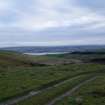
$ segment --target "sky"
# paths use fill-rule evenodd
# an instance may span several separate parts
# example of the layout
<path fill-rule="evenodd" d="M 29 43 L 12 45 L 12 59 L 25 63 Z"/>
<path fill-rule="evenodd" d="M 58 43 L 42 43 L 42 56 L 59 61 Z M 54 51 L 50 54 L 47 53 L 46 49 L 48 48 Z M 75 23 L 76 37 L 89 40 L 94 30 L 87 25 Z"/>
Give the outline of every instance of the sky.
<path fill-rule="evenodd" d="M 66 45 L 82 45 L 105 44 L 105 0 L 0 0 L 0 47 L 19 46 L 47 46 Z"/>

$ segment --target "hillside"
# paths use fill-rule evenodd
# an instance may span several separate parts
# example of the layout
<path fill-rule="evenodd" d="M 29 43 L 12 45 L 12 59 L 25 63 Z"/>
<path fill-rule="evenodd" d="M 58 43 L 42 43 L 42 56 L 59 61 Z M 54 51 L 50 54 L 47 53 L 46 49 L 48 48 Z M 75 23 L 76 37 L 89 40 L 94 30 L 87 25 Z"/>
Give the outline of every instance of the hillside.
<path fill-rule="evenodd" d="M 40 65 L 41 67 L 41 65 L 44 66 L 44 64 L 42 64 L 35 62 L 34 61 L 31 56 L 30 56 L 20 53 L 9 51 L 0 51 L 0 66 L 6 67 L 10 66 L 14 67 L 12 66 L 31 66 L 29 67 L 34 66 Z"/>
<path fill-rule="evenodd" d="M 35 56 L 31 56 L 20 53 L 8 51 L 0 51 L 0 105 L 44 105 L 54 103 L 53 105 L 57 104 L 58 105 L 62 105 L 62 103 L 68 102 L 68 101 L 68 97 L 70 99 L 69 102 L 72 103 L 72 99 L 74 100 L 75 98 L 73 98 L 75 96 L 76 97 L 80 93 L 76 94 L 74 90 L 75 95 L 71 99 L 70 97 L 73 95 L 69 94 L 71 95 L 66 96 L 66 93 L 71 92 L 73 88 L 74 89 L 83 85 L 88 84 L 87 82 L 90 81 L 89 83 L 93 80 L 98 76 L 99 78 L 105 75 L 105 63 L 104 61 L 105 57 L 104 53 L 102 54 L 98 54 L 94 53 L 90 54 L 82 54 L 78 53 L 74 54 L 65 54 L 55 55 Z M 105 90 L 105 85 L 101 84 L 99 89 L 103 89 L 104 90 L 97 90 L 98 83 L 95 83 L 96 86 L 92 88 L 92 92 L 94 89 L 96 93 L 98 92 L 99 98 L 101 93 Z M 104 80 L 100 79 L 100 83 L 104 83 L 105 79 L 104 78 L 102 79 Z M 84 92 L 83 97 L 87 96 L 86 95 L 84 89 L 83 91 Z M 105 97 L 101 95 L 101 97 L 103 97 L 104 98 Z M 65 96 L 65 97 L 62 97 L 62 95 Z M 60 99 L 61 100 L 63 101 L 61 103 Z M 90 90 L 88 91 L 91 91 L 91 87 Z M 81 91 L 79 90 L 81 92 L 82 92 L 82 88 Z M 59 99 L 59 101 L 56 100 Z M 101 62 L 98 61 L 103 61 Z"/>

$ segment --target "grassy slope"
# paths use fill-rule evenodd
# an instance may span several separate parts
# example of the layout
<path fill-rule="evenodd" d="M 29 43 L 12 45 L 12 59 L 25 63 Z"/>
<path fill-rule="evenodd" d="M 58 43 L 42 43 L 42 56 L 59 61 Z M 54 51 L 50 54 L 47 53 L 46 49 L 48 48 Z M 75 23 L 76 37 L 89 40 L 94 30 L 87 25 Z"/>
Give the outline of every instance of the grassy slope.
<path fill-rule="evenodd" d="M 29 66 L 29 63 L 27 57 L 24 57 L 26 56 L 19 53 L 11 52 L 0 51 L 0 67 L 8 67 L 12 66 L 10 67 L 17 66 Z M 30 59 L 29 60 L 30 62 Z"/>
<path fill-rule="evenodd" d="M 75 105 L 79 104 L 84 105 L 100 105 L 98 104 L 103 105 L 105 105 L 105 75 L 98 77 L 97 79 L 81 87 L 81 89 L 80 89 L 76 92 L 74 93 L 72 97 L 67 97 L 63 99 L 63 100 L 56 103 L 55 105 Z"/>
<path fill-rule="evenodd" d="M 74 79 L 72 79 L 66 82 L 59 86 L 55 87 L 52 88 L 46 91 L 45 91 L 42 93 L 29 99 L 19 103 L 16 105 L 44 105 L 49 102 L 53 100 L 51 99 L 53 99 L 58 96 L 69 90 L 74 86 L 77 84 L 78 84 L 86 79 L 92 77 L 89 75 L 80 75 L 82 76 L 78 76 L 75 78 L 74 76 Z"/>
<path fill-rule="evenodd" d="M 94 81 L 90 83 L 89 83 L 83 87 L 76 93 L 73 95 L 76 97 L 81 96 L 84 98 L 82 100 L 84 101 L 82 103 L 85 105 L 100 105 L 98 104 L 103 105 L 105 105 L 105 75 L 103 76 L 102 76 L 98 78 Z"/>
<path fill-rule="evenodd" d="M 103 71 L 104 66 L 96 65 L 98 66 L 94 65 L 87 65 L 89 64 L 85 65 L 81 67 L 81 65 L 70 65 L 66 66 L 44 67 L 32 67 L 26 68 L 24 67 L 10 68 L 5 69 L 1 68 L 0 70 L 1 74 L 0 72 L 0 100 L 4 100 L 2 99 L 7 98 L 24 92 L 29 90 L 38 88 L 39 87 L 44 85 L 42 84 L 46 84 L 52 81 L 56 81 L 62 79 L 62 78 L 66 78 L 70 77 L 69 78 L 74 75 L 77 75 L 81 73 L 85 73 L 94 72 L 98 71 L 99 72 Z"/>
<path fill-rule="evenodd" d="M 33 62 L 36 63 L 36 61 L 41 62 L 48 62 L 53 60 L 53 62 L 57 60 L 74 58 L 72 55 L 68 55 L 71 56 L 66 58 L 67 57 L 59 58 L 58 56 L 52 57 L 54 56 L 38 56 L 40 57 L 22 55 L 18 53 L 10 52 L 0 52 L 0 101 L 4 100 L 4 99 L 19 95 L 19 94 L 23 94 L 23 93 L 33 89 L 36 90 L 40 87 L 46 86 L 43 84 L 48 84 L 53 81 L 55 81 L 52 83 L 56 83 L 58 81 L 63 81 L 63 77 L 65 79 L 67 79 L 73 76 L 74 75 L 83 74 L 81 73 L 97 72 L 101 72 L 105 70 L 105 66 L 104 65 L 88 64 L 78 64 L 66 65 L 50 66 L 46 66 L 34 65 L 34 66 L 30 64 L 30 62 L 33 63 Z M 49 85 L 45 85 L 48 86 L 50 86 Z M 51 85 L 53 84 L 49 84 Z M 78 56 L 79 58 L 79 55 Z"/>
<path fill-rule="evenodd" d="M 39 57 L 35 56 L 37 57 L 33 56 L 29 56 L 24 54 L 13 52 L 7 51 L 9 52 L 4 51 L 0 51 L 0 67 L 14 67 L 19 66 L 17 67 L 21 66 L 25 67 L 24 66 L 28 67 L 27 66 L 29 67 L 36 66 L 45 66 L 43 64 L 41 65 L 40 60 L 41 59 L 42 60 L 49 59 L 46 57 Z"/>

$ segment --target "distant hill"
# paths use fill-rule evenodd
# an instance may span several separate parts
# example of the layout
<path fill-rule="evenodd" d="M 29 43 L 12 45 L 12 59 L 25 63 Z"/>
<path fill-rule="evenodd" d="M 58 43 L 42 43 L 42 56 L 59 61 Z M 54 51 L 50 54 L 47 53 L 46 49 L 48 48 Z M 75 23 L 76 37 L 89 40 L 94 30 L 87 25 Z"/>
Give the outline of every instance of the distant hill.
<path fill-rule="evenodd" d="M 51 47 L 39 46 L 33 47 L 35 46 L 29 47 L 14 47 L 0 48 L 0 50 L 4 50 L 13 51 L 24 53 L 49 53 L 64 52 L 69 52 L 69 53 L 73 52 L 77 52 L 84 51 L 82 52 L 87 51 L 85 52 L 93 51 L 98 49 L 103 51 L 104 50 L 105 52 L 105 46 L 103 45 L 93 45 L 89 46 L 61 46 Z"/>

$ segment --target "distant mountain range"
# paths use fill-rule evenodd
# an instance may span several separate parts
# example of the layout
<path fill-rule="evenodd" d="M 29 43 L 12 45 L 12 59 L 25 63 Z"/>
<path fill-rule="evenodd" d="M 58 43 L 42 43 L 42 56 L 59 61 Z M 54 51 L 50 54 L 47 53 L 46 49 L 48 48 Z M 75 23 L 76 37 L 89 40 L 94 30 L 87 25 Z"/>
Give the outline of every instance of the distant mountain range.
<path fill-rule="evenodd" d="M 105 49 L 105 45 L 93 45 L 89 46 L 91 45 L 87 46 L 88 45 L 84 46 L 55 46 L 57 47 L 53 46 L 55 47 L 40 46 L 36 46 L 28 47 L 29 46 L 25 47 L 14 47 L 0 48 L 0 50 L 14 51 L 22 53 L 55 53 L 58 52 L 56 53 L 62 52 L 60 53 L 64 52 L 68 52 L 71 53 L 69 52 L 82 51 L 93 51 L 99 49 L 101 50 L 102 48 L 102 50 Z"/>

